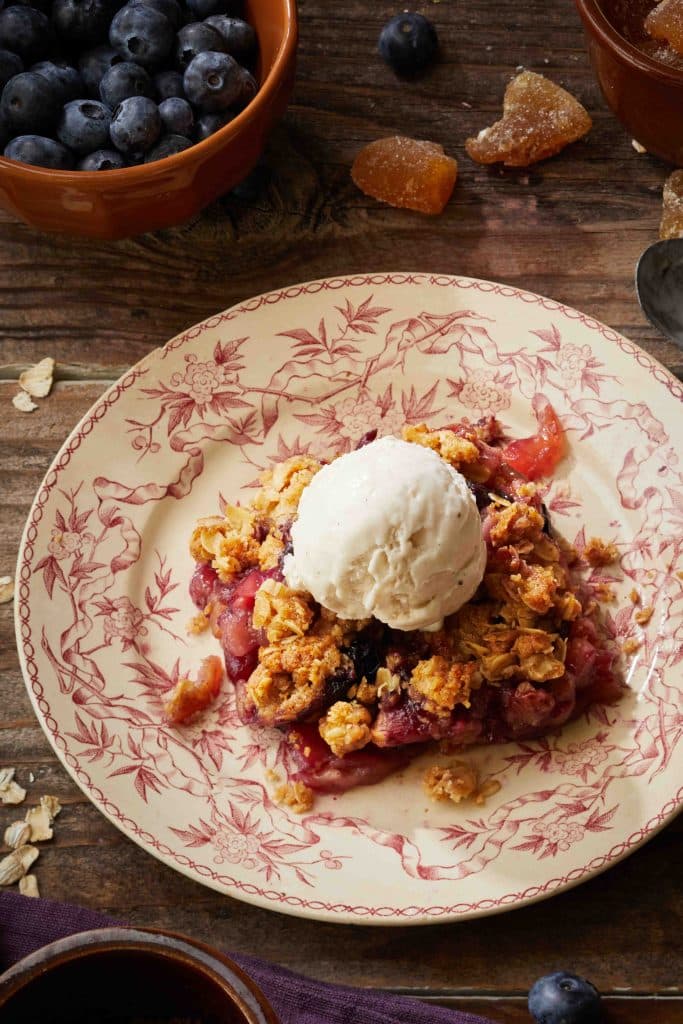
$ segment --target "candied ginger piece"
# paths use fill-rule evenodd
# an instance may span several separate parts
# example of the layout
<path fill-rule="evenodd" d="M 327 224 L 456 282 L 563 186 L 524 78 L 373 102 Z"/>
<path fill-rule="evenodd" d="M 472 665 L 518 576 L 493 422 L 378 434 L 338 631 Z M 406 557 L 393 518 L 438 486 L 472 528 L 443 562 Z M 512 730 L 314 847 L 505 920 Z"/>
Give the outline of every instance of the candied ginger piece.
<path fill-rule="evenodd" d="M 406 208 L 429 214 L 441 213 L 451 196 L 457 177 L 458 165 L 455 159 L 446 155 L 441 145 L 428 141 L 416 140 L 400 135 L 377 140 L 367 145 L 358 153 L 351 170 L 352 179 L 359 189 L 367 195 L 397 207 Z"/>
<path fill-rule="evenodd" d="M 592 121 L 586 110 L 570 93 L 541 75 L 524 70 L 507 85 L 503 103 L 503 118 L 479 132 L 477 137 L 466 140 L 466 149 L 470 157 L 478 163 L 487 164 L 501 162 L 510 167 L 524 167 L 557 154 L 568 144 L 584 136 L 591 129 Z"/>
<path fill-rule="evenodd" d="M 660 240 L 683 237 L 683 170 L 675 170 L 664 183 L 662 197 L 662 213 L 659 231 Z"/>
<path fill-rule="evenodd" d="M 683 0 L 663 0 L 647 14 L 644 24 L 645 30 L 655 39 L 667 42 L 674 52 L 683 56 Z"/>

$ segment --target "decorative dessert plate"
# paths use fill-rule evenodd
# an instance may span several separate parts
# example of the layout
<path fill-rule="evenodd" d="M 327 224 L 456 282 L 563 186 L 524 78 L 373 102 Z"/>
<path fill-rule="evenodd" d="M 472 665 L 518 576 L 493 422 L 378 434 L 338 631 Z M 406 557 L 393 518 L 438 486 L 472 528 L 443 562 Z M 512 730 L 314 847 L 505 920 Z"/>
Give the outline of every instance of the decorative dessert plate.
<path fill-rule="evenodd" d="M 70 436 L 47 474 L 30 513 L 19 556 L 16 619 L 23 670 L 36 713 L 59 757 L 84 792 L 125 834 L 168 865 L 221 892 L 275 910 L 327 920 L 368 923 L 422 923 L 488 914 L 549 896 L 601 871 L 635 849 L 675 815 L 683 795 L 683 572 L 681 384 L 637 347 L 591 318 L 543 297 L 479 280 L 417 274 L 375 274 L 299 285 L 252 299 L 191 329 L 149 355 L 103 395 Z M 466 755 L 502 786 L 483 806 L 430 803 L 420 784 L 429 756 L 378 785 L 318 799 L 302 817 L 273 802 L 273 778 L 282 769 L 279 733 L 240 726 L 228 684 L 211 710 L 186 728 L 166 725 L 161 704 L 180 674 L 194 674 L 202 657 L 217 650 L 212 636 L 187 636 L 186 625 L 193 612 L 187 588 L 192 568 L 186 542 L 196 519 L 253 484 L 270 462 L 301 451 L 321 455 L 349 450 L 368 429 L 394 433 L 404 422 L 437 424 L 494 412 L 515 437 L 534 432 L 532 399 L 539 392 L 549 397 L 567 429 L 571 452 L 543 493 L 554 527 L 579 548 L 591 534 L 618 543 L 621 567 L 593 570 L 592 583 L 618 595 L 602 607 L 613 639 L 634 652 L 622 658 L 631 691 L 618 706 L 595 709 L 544 740 L 477 749 Z"/>

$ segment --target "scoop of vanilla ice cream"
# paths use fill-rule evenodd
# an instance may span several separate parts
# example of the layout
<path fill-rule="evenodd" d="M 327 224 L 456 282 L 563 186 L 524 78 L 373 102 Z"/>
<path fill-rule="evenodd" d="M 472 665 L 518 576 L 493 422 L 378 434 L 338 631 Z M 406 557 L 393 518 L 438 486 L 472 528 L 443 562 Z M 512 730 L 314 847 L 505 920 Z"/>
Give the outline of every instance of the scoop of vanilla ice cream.
<path fill-rule="evenodd" d="M 342 618 L 364 618 L 371 615 L 395 629 L 439 629 L 444 619 L 472 597 L 482 578 L 487 555 L 477 506 L 464 478 L 432 450 L 391 437 L 384 437 L 341 457 L 319 470 L 303 493 L 291 535 L 294 551 L 284 559 L 285 579 L 291 588 L 309 591 L 316 601 Z"/>

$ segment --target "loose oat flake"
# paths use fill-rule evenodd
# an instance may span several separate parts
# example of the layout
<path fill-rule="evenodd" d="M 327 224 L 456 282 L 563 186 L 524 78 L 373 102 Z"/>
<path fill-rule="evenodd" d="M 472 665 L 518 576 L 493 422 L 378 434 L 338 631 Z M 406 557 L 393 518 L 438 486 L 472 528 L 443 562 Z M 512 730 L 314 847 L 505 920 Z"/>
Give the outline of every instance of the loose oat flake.
<path fill-rule="evenodd" d="M 20 391 L 12 398 L 12 403 L 17 410 L 21 412 L 28 413 L 35 411 L 38 407 L 36 403 L 34 403 L 29 395 L 25 391 Z"/>
<path fill-rule="evenodd" d="M 12 852 L 0 861 L 0 886 L 9 886 L 16 882 L 26 874 L 39 855 L 39 850 L 33 845 L 23 845 Z"/>
<path fill-rule="evenodd" d="M 14 850 L 22 846 L 27 843 L 31 837 L 31 825 L 26 821 L 16 821 L 8 826 L 5 830 L 4 835 L 4 844 Z"/>
<path fill-rule="evenodd" d="M 0 803 L 7 805 L 16 805 L 22 803 L 26 795 L 26 790 L 14 781 L 15 768 L 11 767 L 0 768 Z"/>
<path fill-rule="evenodd" d="M 7 603 L 12 600 L 14 593 L 14 579 L 10 576 L 2 576 L 0 579 L 0 604 Z"/>
<path fill-rule="evenodd" d="M 19 879 L 19 891 L 21 895 L 38 898 L 40 895 L 37 878 L 32 874 L 28 874 Z"/>
<path fill-rule="evenodd" d="M 52 387 L 55 362 L 53 358 L 47 357 L 19 375 L 19 384 L 23 391 L 33 398 L 43 398 L 48 395 Z"/>

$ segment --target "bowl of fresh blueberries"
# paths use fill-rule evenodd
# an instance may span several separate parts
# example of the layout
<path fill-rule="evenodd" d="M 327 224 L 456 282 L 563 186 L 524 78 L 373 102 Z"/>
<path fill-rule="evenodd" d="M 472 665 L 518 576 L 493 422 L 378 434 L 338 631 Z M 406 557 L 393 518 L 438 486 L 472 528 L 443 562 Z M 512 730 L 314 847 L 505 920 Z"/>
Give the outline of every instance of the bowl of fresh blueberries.
<path fill-rule="evenodd" d="M 257 164 L 274 121 L 284 112 L 293 85 L 297 31 L 294 0 L 0 0 L 0 205 L 33 226 L 46 230 L 102 238 L 122 238 L 184 222 L 244 179 Z"/>

